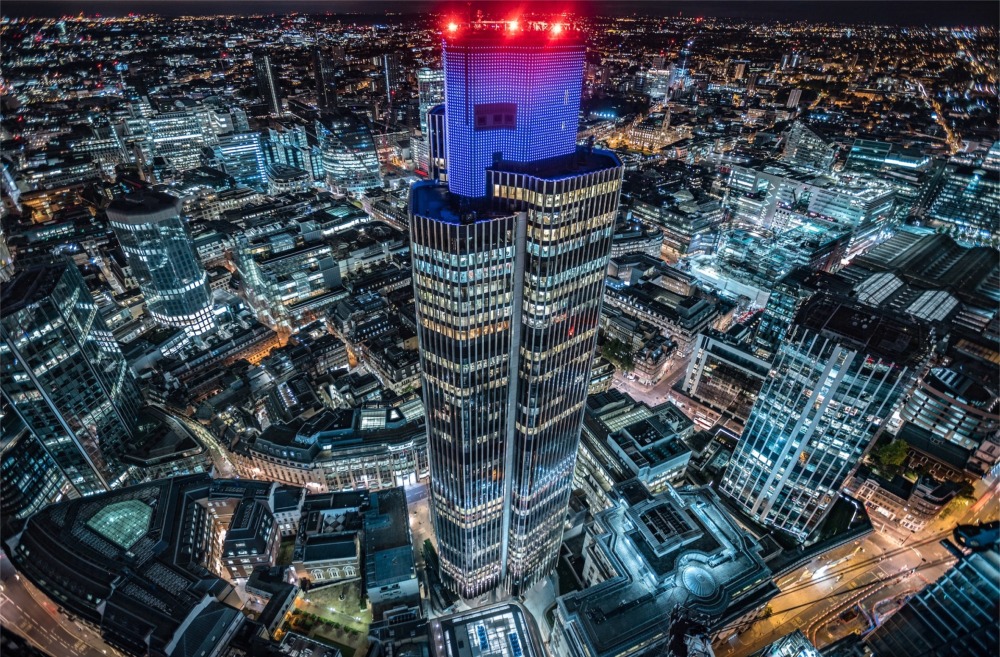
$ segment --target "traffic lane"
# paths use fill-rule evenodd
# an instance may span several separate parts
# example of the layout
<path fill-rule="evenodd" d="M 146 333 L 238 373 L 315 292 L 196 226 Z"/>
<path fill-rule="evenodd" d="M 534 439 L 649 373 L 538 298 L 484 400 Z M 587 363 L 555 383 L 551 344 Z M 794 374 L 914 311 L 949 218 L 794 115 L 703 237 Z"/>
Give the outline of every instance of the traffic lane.
<path fill-rule="evenodd" d="M 98 649 L 66 629 L 62 623 L 70 622 L 64 619 L 55 620 L 35 602 L 24 589 L 12 586 L 9 582 L 4 582 L 4 591 L 0 596 L 0 621 L 5 627 L 23 637 L 34 646 L 51 655 L 78 655 L 82 657 L 105 657 L 110 654 L 108 649 Z"/>

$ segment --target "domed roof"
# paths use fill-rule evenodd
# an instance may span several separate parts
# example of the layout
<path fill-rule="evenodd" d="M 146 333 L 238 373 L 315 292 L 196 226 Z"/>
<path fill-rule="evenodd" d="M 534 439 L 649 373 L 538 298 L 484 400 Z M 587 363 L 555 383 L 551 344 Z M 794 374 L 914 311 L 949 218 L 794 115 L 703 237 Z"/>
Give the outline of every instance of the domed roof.
<path fill-rule="evenodd" d="M 710 572 L 703 567 L 698 565 L 688 565 L 682 569 L 680 576 L 681 582 L 686 589 L 696 596 L 703 598 L 709 598 L 717 591 L 718 585 Z"/>

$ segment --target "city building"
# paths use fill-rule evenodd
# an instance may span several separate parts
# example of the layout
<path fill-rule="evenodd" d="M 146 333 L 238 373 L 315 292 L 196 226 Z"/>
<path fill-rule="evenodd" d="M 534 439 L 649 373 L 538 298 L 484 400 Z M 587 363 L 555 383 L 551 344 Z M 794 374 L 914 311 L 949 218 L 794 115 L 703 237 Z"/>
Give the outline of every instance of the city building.
<path fill-rule="evenodd" d="M 26 519 L 47 505 L 59 501 L 72 492 L 73 488 L 42 444 L 7 405 L 5 396 L 3 414 L 0 420 L 0 491 L 0 528 L 6 536 L 14 533 Z"/>
<path fill-rule="evenodd" d="M 416 156 L 417 168 L 422 171 L 430 172 L 430 159 L 429 119 L 428 114 L 430 110 L 444 102 L 444 71 L 439 69 L 422 68 L 417 71 L 416 75 L 418 90 L 418 103 L 419 121 L 421 137 L 416 142 Z"/>
<path fill-rule="evenodd" d="M 281 533 L 273 515 L 265 503 L 252 498 L 243 498 L 236 507 L 226 532 L 222 550 L 223 563 L 232 578 L 248 578 L 257 566 L 270 567 L 274 565 L 281 539 Z"/>
<path fill-rule="evenodd" d="M 787 135 L 782 160 L 797 168 L 820 173 L 826 173 L 830 171 L 837 155 L 837 147 L 812 130 L 803 121 L 796 121 L 792 126 Z M 797 101 L 788 107 L 797 105 Z M 788 103 L 793 103 L 791 97 Z"/>
<path fill-rule="evenodd" d="M 603 290 L 622 177 L 620 161 L 612 154 L 575 148 L 584 46 L 577 34 L 502 24 L 464 25 L 444 37 L 448 163 L 448 188 L 431 181 L 414 184 L 410 200 L 411 253 L 431 472 L 432 505 L 443 581 L 464 597 L 480 596 L 502 584 L 512 595 L 526 591 L 552 570 L 558 557 L 598 329 Z"/>
<path fill-rule="evenodd" d="M 723 414 L 745 421 L 749 416 L 761 387 L 770 369 L 770 363 L 751 352 L 749 345 L 742 344 L 730 335 L 711 331 L 698 335 L 682 384 L 682 391 L 691 398 Z"/>
<path fill-rule="evenodd" d="M 315 493 L 364 489 L 373 491 L 416 483 L 427 479 L 428 467 L 422 405 L 418 399 L 391 408 L 359 408 L 349 411 L 325 411 L 315 415 L 306 422 L 289 425 L 274 423 L 256 436 L 246 437 L 237 444 L 233 456 L 234 465 L 243 476 L 268 479 L 291 485 L 304 487 Z"/>
<path fill-rule="evenodd" d="M 344 56 L 343 49 L 338 46 L 328 47 L 330 46 L 315 45 L 312 50 L 312 59 L 316 89 L 317 103 L 321 110 L 329 110 L 337 107 L 337 98 L 338 84 L 336 78 L 337 72 L 344 66 Z"/>
<path fill-rule="evenodd" d="M 181 203 L 178 198 L 159 192 L 145 191 L 134 195 L 118 197 L 107 208 L 108 219 L 128 260 L 129 266 L 143 293 L 148 313 L 161 325 L 185 329 L 190 335 L 199 335 L 212 330 L 215 326 L 212 297 L 205 271 L 195 254 L 188 228 L 180 213 Z"/>
<path fill-rule="evenodd" d="M 271 55 L 267 52 L 262 50 L 253 53 L 253 64 L 258 94 L 271 115 L 279 116 L 283 114 L 281 90 L 275 73 Z"/>
<path fill-rule="evenodd" d="M 369 509 L 364 513 L 365 577 L 366 595 L 371 609 L 376 617 L 398 607 L 420 607 L 420 593 L 410 533 L 410 522 L 405 491 L 401 486 L 371 493 L 369 497 Z"/>
<path fill-rule="evenodd" d="M 383 183 L 374 136 L 369 126 L 358 116 L 346 110 L 323 112 L 315 127 L 320 146 L 323 167 L 327 184 L 335 193 L 353 198 L 362 196 L 366 190 L 382 187 Z"/>
<path fill-rule="evenodd" d="M 1000 633 L 996 621 L 1000 608 L 1000 549 L 995 545 L 976 551 L 962 559 L 943 576 L 920 591 L 864 639 L 864 643 L 878 657 L 905 657 L 915 655 L 932 655 L 936 657 L 992 657 L 1000 647 Z"/>
<path fill-rule="evenodd" d="M 542 657 L 546 654 L 541 642 L 533 617 L 524 606 L 516 602 L 507 602 L 501 604 L 438 618 L 431 621 L 428 630 L 433 657 L 458 657 L 465 655 L 500 657 Z"/>
<path fill-rule="evenodd" d="M 928 355 L 929 341 L 925 327 L 827 295 L 817 295 L 799 309 L 794 325 L 786 335 L 762 387 L 719 490 L 756 521 L 787 533 L 805 542 L 825 517 L 845 480 L 899 404 Z"/>
<path fill-rule="evenodd" d="M 154 655 L 194 654 L 227 644 L 242 623 L 241 604 L 231 584 L 206 569 L 213 524 L 208 502 L 213 495 L 214 481 L 206 474 L 162 480 L 49 506 L 29 518 L 23 530 L 6 538 L 8 553 L 20 573 L 56 604 L 61 612 L 97 632 L 108 645 L 135 657 Z"/>
<path fill-rule="evenodd" d="M 246 132 L 227 135 L 220 137 L 218 144 L 214 149 L 216 157 L 221 161 L 224 171 L 240 184 L 261 191 L 267 190 L 267 171 L 260 133 L 254 132 Z"/>
<path fill-rule="evenodd" d="M 995 219 L 1000 208 L 1000 170 L 989 170 L 968 166 L 948 164 L 943 168 L 937 181 L 933 182 L 926 217 L 932 222 L 952 230 L 957 239 L 973 244 L 991 244 L 995 247 L 1000 237 L 1000 230 Z"/>
<path fill-rule="evenodd" d="M 587 588 L 558 597 L 550 644 L 551 653 L 560 657 L 599 657 L 628 654 L 669 654 L 685 644 L 685 636 L 718 636 L 723 640 L 743 623 L 757 617 L 768 601 L 779 592 L 760 553 L 760 545 L 731 518 L 713 491 L 707 487 L 672 489 L 653 496 L 642 486 L 627 483 L 618 486 L 618 498 L 611 507 L 598 513 L 587 531 L 584 552 L 583 578 Z"/>
<path fill-rule="evenodd" d="M 103 320 L 78 269 L 66 260 L 19 269 L 13 279 L 0 287 L 0 390 L 6 401 L 72 486 L 66 494 L 89 495 L 126 484 L 138 473 L 121 459 L 130 448 L 142 399 L 121 350 Z M 48 460 L 39 456 L 36 486 L 51 476 L 45 470 Z"/>

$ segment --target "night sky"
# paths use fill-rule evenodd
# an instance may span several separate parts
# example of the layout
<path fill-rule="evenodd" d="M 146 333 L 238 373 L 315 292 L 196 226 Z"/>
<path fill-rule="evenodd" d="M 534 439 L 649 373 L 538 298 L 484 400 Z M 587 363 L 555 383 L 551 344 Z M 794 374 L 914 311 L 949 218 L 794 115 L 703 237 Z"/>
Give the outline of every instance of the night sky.
<path fill-rule="evenodd" d="M 721 1 L 621 0 L 616 1 L 574 0 L 503 1 L 475 0 L 472 8 L 502 15 L 515 8 L 546 13 L 570 8 L 580 13 L 623 15 L 637 13 L 650 15 L 723 17 L 768 20 L 803 20 L 827 22 L 895 24 L 906 25 L 998 25 L 1000 21 L 1000 6 L 995 0 L 975 2 L 948 0 L 924 1 L 785 1 L 725 0 Z M 130 12 L 159 14 L 166 16 L 216 14 L 363 12 L 369 14 L 387 11 L 414 13 L 432 12 L 444 9 L 465 13 L 468 5 L 463 1 L 400 0 L 386 1 L 326 0 L 205 0 L 197 2 L 186 0 L 6 0 L 1 7 L 3 16 L 53 16 L 85 14 L 122 15 Z"/>

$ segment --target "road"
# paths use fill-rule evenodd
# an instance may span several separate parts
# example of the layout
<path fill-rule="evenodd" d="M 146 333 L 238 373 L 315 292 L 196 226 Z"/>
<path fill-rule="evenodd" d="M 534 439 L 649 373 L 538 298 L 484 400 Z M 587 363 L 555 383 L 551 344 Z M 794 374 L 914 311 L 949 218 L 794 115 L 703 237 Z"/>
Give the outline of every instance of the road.
<path fill-rule="evenodd" d="M 161 409 L 165 413 L 183 424 L 192 431 L 208 450 L 216 471 L 216 478 L 235 478 L 239 476 L 228 456 L 226 449 L 220 445 L 215 436 L 207 429 L 197 422 L 181 415 Z"/>
<path fill-rule="evenodd" d="M 874 532 L 863 539 L 825 554 L 777 581 L 781 594 L 770 602 L 773 615 L 714 647 L 717 657 L 745 657 L 796 629 L 801 629 L 819 649 L 857 630 L 867 629 L 870 619 L 876 617 L 876 604 L 883 620 L 898 602 L 936 580 L 954 564 L 955 560 L 939 541 L 950 536 L 954 525 L 996 519 L 998 484 L 988 487 L 980 501 L 950 518 L 939 519 L 918 533 L 901 535 L 890 531 Z M 838 616 L 856 605 L 860 606 L 861 618 L 845 622 Z"/>
<path fill-rule="evenodd" d="M 94 633 L 76 625 L 58 612 L 56 606 L 39 592 L 35 593 L 43 602 L 39 603 L 29 590 L 30 584 L 16 573 L 12 564 L 4 555 L 0 560 L 0 578 L 4 579 L 0 587 L 0 622 L 6 628 L 23 637 L 33 646 L 54 657 L 69 655 L 81 657 L 119 657 L 121 653 L 107 645 Z"/>

